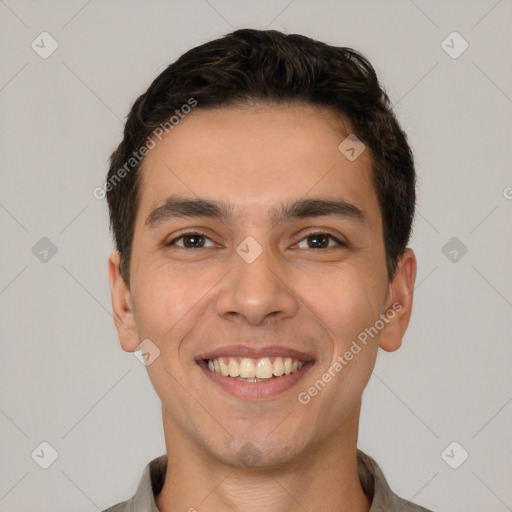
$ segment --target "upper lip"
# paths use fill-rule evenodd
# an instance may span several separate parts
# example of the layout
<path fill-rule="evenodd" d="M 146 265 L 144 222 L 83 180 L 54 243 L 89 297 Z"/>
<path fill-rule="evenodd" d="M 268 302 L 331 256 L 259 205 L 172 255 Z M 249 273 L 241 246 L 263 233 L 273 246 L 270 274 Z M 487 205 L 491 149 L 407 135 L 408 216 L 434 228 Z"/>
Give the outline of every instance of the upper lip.
<path fill-rule="evenodd" d="M 223 346 L 200 354 L 196 357 L 196 361 L 208 359 L 213 359 L 221 357 L 244 357 L 258 359 L 265 357 L 288 357 L 306 362 L 310 361 L 314 361 L 314 357 L 310 354 L 290 348 L 278 345 L 266 346 L 258 346 L 258 347 L 243 345 L 230 345 L 228 346 Z"/>

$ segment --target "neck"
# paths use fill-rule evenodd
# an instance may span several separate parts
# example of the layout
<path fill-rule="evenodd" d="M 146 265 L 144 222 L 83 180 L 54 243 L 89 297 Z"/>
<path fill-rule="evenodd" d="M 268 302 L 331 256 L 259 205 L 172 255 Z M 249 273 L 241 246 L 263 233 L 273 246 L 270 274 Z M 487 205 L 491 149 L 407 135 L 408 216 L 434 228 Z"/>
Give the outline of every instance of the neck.
<path fill-rule="evenodd" d="M 360 403 L 349 415 L 336 436 L 321 444 L 316 444 L 312 449 L 280 467 L 250 468 L 227 465 L 210 456 L 187 436 L 177 429 L 164 417 L 164 430 L 168 459 L 165 483 L 155 501 L 160 512 L 189 511 L 211 512 L 220 510 L 232 512 L 250 511 L 255 512 L 278 512 L 285 510 L 292 512 L 335 510 L 342 512 L 368 512 L 372 501 L 365 495 L 359 479 L 357 465 L 357 433 Z"/>

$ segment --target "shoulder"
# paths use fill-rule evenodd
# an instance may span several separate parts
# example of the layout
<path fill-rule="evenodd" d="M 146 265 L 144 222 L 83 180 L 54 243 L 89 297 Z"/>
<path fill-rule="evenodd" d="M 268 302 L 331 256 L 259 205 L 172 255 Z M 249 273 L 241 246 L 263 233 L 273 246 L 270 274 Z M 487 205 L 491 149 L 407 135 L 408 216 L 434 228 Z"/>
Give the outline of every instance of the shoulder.
<path fill-rule="evenodd" d="M 404 499 L 401 498 L 395 495 L 396 497 L 396 505 L 400 506 L 399 510 L 402 512 L 434 512 L 429 509 L 425 508 L 421 506 Z"/>
<path fill-rule="evenodd" d="M 103 512 L 123 512 L 146 511 L 150 512 L 157 511 L 155 503 L 155 495 L 161 491 L 165 478 L 167 463 L 167 455 L 165 454 L 152 460 L 146 465 L 140 478 L 136 492 L 129 500 L 118 503 L 102 511 Z"/>
<path fill-rule="evenodd" d="M 103 512 L 133 512 L 133 499 L 130 499 L 130 500 L 118 503 L 102 511 Z"/>
<path fill-rule="evenodd" d="M 392 491 L 380 467 L 374 459 L 358 449 L 357 451 L 358 471 L 361 484 L 365 493 L 372 498 L 372 504 L 369 512 L 388 512 L 392 511 L 409 512 L 433 512 L 421 506 L 413 503 L 400 497 Z"/>

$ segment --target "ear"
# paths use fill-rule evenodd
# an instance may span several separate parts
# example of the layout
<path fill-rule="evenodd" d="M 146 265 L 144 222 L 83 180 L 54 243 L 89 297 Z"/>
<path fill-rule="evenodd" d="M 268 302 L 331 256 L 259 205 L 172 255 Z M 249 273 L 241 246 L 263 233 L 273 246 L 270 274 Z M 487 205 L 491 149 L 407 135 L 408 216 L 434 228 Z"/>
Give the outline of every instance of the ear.
<path fill-rule="evenodd" d="M 114 323 L 118 333 L 121 346 L 126 352 L 132 352 L 136 350 L 139 344 L 138 339 L 135 318 L 133 310 L 133 303 L 131 293 L 129 287 L 125 282 L 120 273 L 120 255 L 119 251 L 113 251 L 109 258 L 109 277 L 112 305 L 114 316 Z"/>
<path fill-rule="evenodd" d="M 390 285 L 390 290 L 386 307 L 386 316 L 388 320 L 382 330 L 379 345 L 382 349 L 391 352 L 396 350 L 401 347 L 402 339 L 408 326 L 412 310 L 413 296 L 417 267 L 415 253 L 410 249 L 406 249 L 399 260 L 396 273 Z"/>

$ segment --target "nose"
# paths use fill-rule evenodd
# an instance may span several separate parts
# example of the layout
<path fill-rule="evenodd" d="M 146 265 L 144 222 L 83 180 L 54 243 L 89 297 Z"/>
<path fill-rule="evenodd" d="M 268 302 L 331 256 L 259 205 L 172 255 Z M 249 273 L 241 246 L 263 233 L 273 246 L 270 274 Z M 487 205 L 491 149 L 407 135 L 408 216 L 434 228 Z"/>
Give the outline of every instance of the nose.
<path fill-rule="evenodd" d="M 218 292 L 216 303 L 217 312 L 221 317 L 233 321 L 241 321 L 253 325 L 260 325 L 270 321 L 292 317 L 298 310 L 298 299 L 294 293 L 292 283 L 287 282 L 286 275 L 283 268 L 283 263 L 278 263 L 278 258 L 272 256 L 269 249 L 263 249 L 262 253 L 252 262 L 246 260 L 234 251 L 230 261 L 232 267 Z"/>

